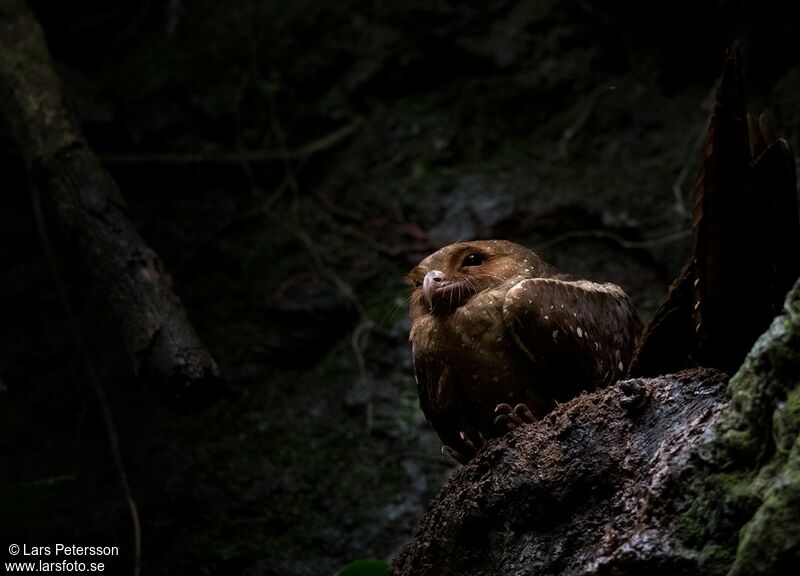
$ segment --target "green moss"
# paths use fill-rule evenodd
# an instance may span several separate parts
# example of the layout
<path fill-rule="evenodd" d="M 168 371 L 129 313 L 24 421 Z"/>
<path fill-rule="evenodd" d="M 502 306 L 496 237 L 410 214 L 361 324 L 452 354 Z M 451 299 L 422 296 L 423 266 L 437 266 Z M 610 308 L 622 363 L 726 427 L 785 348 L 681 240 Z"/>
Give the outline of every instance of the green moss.
<path fill-rule="evenodd" d="M 752 489 L 753 473 L 748 471 L 738 471 L 712 474 L 701 484 L 695 487 L 695 495 L 685 501 L 685 508 L 679 517 L 679 531 L 684 541 L 694 547 L 702 549 L 707 545 L 716 546 L 715 542 L 723 535 L 730 534 L 732 527 L 750 517 L 761 502 Z"/>
<path fill-rule="evenodd" d="M 697 557 L 697 564 L 699 569 L 699 573 L 705 576 L 720 574 L 726 574 L 733 560 L 734 556 L 730 546 L 719 545 L 715 544 L 709 544 L 701 549 Z"/>
<path fill-rule="evenodd" d="M 700 562 L 704 565 L 703 574 L 726 574 L 733 576 L 756 574 L 794 574 L 800 555 L 800 390 L 796 377 L 800 370 L 800 317 L 793 312 L 800 297 L 800 282 L 787 299 L 786 314 L 777 318 L 757 342 L 736 375 L 730 381 L 728 391 L 731 397 L 731 407 L 718 422 L 709 443 L 710 460 L 714 469 L 725 471 L 710 474 L 695 486 L 680 519 L 680 530 L 685 542 L 699 551 Z"/>
<path fill-rule="evenodd" d="M 773 438 L 777 451 L 782 454 L 788 455 L 791 451 L 800 433 L 800 386 L 790 391 L 785 401 L 780 403 L 776 408 L 773 414 L 772 422 Z"/>
<path fill-rule="evenodd" d="M 800 297 L 800 281 L 787 297 L 784 315 L 778 317 L 756 343 L 739 371 L 730 382 L 729 389 L 734 407 L 721 422 L 721 441 L 717 444 L 721 454 L 726 455 L 730 462 L 738 462 L 741 468 L 754 461 L 758 468 L 747 489 L 762 501 L 741 532 L 735 560 L 728 575 L 735 576 L 762 574 L 794 574 L 800 555 L 800 427 L 800 388 L 797 384 L 797 375 L 800 371 L 800 317 L 796 312 Z"/>
<path fill-rule="evenodd" d="M 730 572 L 730 576 L 758 575 L 787 575 L 796 573 L 797 563 L 800 558 L 800 440 L 794 444 L 786 465 L 768 489 L 764 503 L 742 532 L 735 562 Z"/>

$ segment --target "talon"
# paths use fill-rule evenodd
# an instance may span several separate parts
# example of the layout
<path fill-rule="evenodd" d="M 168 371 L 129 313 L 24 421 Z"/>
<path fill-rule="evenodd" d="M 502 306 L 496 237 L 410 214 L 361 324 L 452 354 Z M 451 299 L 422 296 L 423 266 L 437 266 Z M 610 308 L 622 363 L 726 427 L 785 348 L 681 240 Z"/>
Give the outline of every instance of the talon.
<path fill-rule="evenodd" d="M 515 415 L 514 410 L 508 403 L 501 403 L 496 406 L 494 411 L 497 415 L 494 421 L 495 426 L 501 427 L 503 430 L 508 431 L 512 430 L 519 426 L 522 422 L 519 417 Z"/>
<path fill-rule="evenodd" d="M 466 445 L 471 449 L 476 452 L 477 452 L 478 448 L 474 442 L 468 437 L 464 431 L 460 431 L 459 434 L 461 439 L 464 443 Z"/>
<path fill-rule="evenodd" d="M 518 403 L 513 408 L 508 404 L 502 403 L 495 406 L 495 414 L 498 414 L 494 421 L 495 426 L 500 427 L 508 431 L 512 430 L 520 426 L 532 423 L 537 420 L 531 410 L 523 403 Z"/>
<path fill-rule="evenodd" d="M 446 445 L 442 445 L 441 449 L 441 453 L 445 456 L 449 457 L 455 460 L 461 464 L 465 465 L 468 459 L 462 454 L 451 447 Z"/>
<path fill-rule="evenodd" d="M 514 406 L 513 412 L 522 422 L 527 424 L 535 422 L 535 417 L 531 410 L 527 406 L 526 404 L 521 403 Z"/>
<path fill-rule="evenodd" d="M 496 406 L 494 410 L 495 414 L 510 414 L 513 410 L 511 406 L 509 404 L 505 403 L 501 403 Z"/>

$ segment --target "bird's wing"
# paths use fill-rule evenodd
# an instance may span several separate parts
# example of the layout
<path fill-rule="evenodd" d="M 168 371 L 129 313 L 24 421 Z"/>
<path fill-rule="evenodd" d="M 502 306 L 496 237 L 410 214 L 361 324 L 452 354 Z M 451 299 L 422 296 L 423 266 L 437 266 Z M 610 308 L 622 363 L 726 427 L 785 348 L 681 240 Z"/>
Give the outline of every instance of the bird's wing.
<path fill-rule="evenodd" d="M 549 278 L 523 280 L 508 291 L 503 310 L 504 322 L 516 344 L 531 360 L 537 373 L 547 373 L 547 380 L 557 382 L 558 389 L 553 391 L 554 397 L 567 396 L 581 389 L 607 384 L 624 375 L 642 327 L 629 299 L 622 289 L 612 284 L 601 284 L 583 280 L 571 281 Z"/>
<path fill-rule="evenodd" d="M 430 420 L 432 415 L 432 407 L 435 402 L 435 390 L 432 390 L 431 380 L 435 387 L 435 377 L 432 379 L 427 359 L 421 352 L 414 341 L 412 339 L 412 357 L 415 380 L 417 387 L 420 406 L 427 419 Z"/>
<path fill-rule="evenodd" d="M 466 422 L 466 412 L 462 404 L 453 380 L 450 376 L 450 367 L 433 355 L 427 353 L 412 340 L 412 354 L 415 376 L 421 409 L 436 431 L 444 444 L 467 458 L 475 451 L 467 446 L 459 435 L 459 431 L 469 431 Z"/>

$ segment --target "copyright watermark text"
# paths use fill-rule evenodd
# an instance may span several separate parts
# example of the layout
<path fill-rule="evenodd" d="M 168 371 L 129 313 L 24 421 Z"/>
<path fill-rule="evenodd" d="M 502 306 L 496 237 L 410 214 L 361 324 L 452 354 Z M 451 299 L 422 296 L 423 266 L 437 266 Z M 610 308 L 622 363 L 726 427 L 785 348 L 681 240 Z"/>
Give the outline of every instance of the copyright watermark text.
<path fill-rule="evenodd" d="M 50 572 L 97 573 L 104 572 L 108 564 L 108 558 L 119 556 L 119 548 L 115 546 L 83 546 L 58 543 L 54 545 L 40 546 L 21 545 L 14 543 L 8 546 L 8 553 L 13 559 L 4 563 L 5 573 L 29 573 Z"/>

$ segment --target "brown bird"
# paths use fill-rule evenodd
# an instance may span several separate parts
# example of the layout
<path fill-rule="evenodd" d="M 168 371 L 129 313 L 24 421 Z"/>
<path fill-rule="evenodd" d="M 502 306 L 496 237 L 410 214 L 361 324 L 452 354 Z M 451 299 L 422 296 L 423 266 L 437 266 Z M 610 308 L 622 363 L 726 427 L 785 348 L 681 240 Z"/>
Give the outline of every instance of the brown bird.
<path fill-rule="evenodd" d="M 583 391 L 608 384 L 625 374 L 642 326 L 630 301 L 621 288 L 613 284 L 570 279 L 544 262 L 537 254 L 517 244 L 502 240 L 458 242 L 443 248 L 421 261 L 406 277 L 413 288 L 410 303 L 412 353 L 421 407 L 444 444 L 442 451 L 463 462 L 470 458 L 485 438 L 502 434 L 504 426 L 543 417 L 559 402 L 567 401 Z"/>

